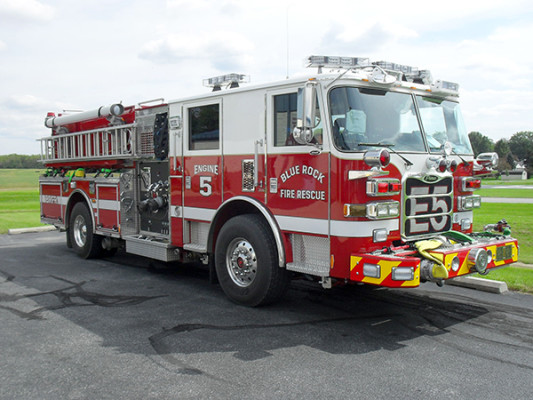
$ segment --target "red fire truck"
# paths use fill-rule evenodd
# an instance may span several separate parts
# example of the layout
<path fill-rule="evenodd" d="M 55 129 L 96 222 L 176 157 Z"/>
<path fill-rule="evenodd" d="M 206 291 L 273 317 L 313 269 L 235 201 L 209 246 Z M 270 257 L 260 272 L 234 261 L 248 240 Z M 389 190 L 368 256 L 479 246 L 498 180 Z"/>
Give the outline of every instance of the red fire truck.
<path fill-rule="evenodd" d="M 481 206 L 480 196 L 473 194 L 482 182 L 473 176 L 474 157 L 458 104 L 458 84 L 432 79 L 430 71 L 388 62 L 372 62 L 365 58 L 310 56 L 308 65 L 319 69 L 313 75 L 270 84 L 238 87 L 248 77 L 234 73 L 203 81 L 214 90 L 202 95 L 166 102 L 159 100 L 126 107 L 118 103 L 91 111 L 56 116 L 50 112 L 44 121 L 52 135 L 41 139 L 42 160 L 48 171 L 40 178 L 41 220 L 66 231 L 67 242 L 83 259 L 111 254 L 120 246 L 130 253 L 168 262 L 204 261 L 231 300 L 254 307 L 280 299 L 292 277 L 301 276 L 316 280 L 325 288 L 343 284 L 361 283 L 396 288 L 415 287 L 425 281 L 438 282 L 475 272 L 482 273 L 518 261 L 518 244 L 504 220 L 487 226 L 483 232 L 472 232 L 473 209 Z"/>

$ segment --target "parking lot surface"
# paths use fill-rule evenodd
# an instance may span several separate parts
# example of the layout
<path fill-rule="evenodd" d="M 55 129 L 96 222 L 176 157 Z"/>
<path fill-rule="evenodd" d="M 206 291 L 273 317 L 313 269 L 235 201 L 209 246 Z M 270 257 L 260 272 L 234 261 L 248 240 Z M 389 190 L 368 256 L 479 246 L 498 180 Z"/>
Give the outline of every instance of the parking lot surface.
<path fill-rule="evenodd" d="M 354 398 L 467 399 L 532 399 L 533 392 L 533 296 L 512 293 L 499 295 L 450 286 L 442 288 L 429 284 L 410 290 L 394 290 L 357 286 L 327 290 L 307 281 L 294 281 L 284 301 L 270 307 L 248 308 L 236 305 L 227 300 L 219 286 L 209 283 L 207 269 L 192 265 L 173 265 L 169 267 L 122 253 L 108 259 L 82 260 L 66 247 L 64 233 L 48 232 L 12 236 L 0 234 L 0 399 L 325 399 Z"/>

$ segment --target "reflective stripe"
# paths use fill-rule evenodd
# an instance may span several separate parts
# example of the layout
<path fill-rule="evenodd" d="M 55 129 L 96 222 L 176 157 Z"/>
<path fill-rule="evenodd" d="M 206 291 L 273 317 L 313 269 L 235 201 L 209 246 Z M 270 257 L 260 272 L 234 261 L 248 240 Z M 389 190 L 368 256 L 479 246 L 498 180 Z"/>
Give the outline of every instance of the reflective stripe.
<path fill-rule="evenodd" d="M 183 218 L 190 219 L 202 221 L 211 222 L 215 215 L 216 211 L 217 210 L 204 208 L 187 207 L 183 207 Z"/>
<path fill-rule="evenodd" d="M 60 204 L 64 206 L 67 205 L 69 198 L 65 196 L 57 196 L 45 195 L 41 194 L 40 197 L 40 201 L 41 203 L 52 204 Z"/>
<path fill-rule="evenodd" d="M 43 195 L 43 193 L 40 197 L 40 201 L 41 203 L 52 204 L 60 204 L 63 202 L 61 196 L 47 195 Z"/>
<path fill-rule="evenodd" d="M 374 229 L 386 229 L 388 233 L 395 230 L 399 230 L 399 219 L 391 219 L 389 220 L 357 221 L 331 221 L 331 235 L 343 237 L 372 237 Z M 296 217 L 277 215 L 275 218 L 279 225 L 281 230 L 328 236 L 329 232 L 329 221 L 325 219 L 319 219 Z M 183 218 L 188 219 L 211 222 L 216 214 L 216 210 L 212 209 L 191 207 L 183 207 Z"/>
<path fill-rule="evenodd" d="M 300 232 L 323 235 L 328 235 L 328 220 L 296 217 L 282 216 L 275 216 L 276 220 L 277 220 L 281 230 Z"/>
<path fill-rule="evenodd" d="M 98 200 L 97 203 L 97 208 L 103 210 L 120 211 L 120 202 L 111 200 Z M 94 202 L 93 205 L 95 204 Z"/>
<path fill-rule="evenodd" d="M 374 229 L 386 229 L 388 233 L 395 230 L 399 230 L 399 219 L 364 221 L 331 221 L 331 231 L 328 230 L 328 220 L 285 216 L 275 216 L 282 230 L 283 230 L 322 235 L 327 235 L 345 237 L 372 237 Z"/>
<path fill-rule="evenodd" d="M 386 229 L 388 235 L 392 231 L 399 230 L 399 219 L 390 219 L 386 220 L 358 221 L 343 221 L 331 220 L 331 236 L 348 237 L 373 237 L 373 231 L 377 229 Z"/>

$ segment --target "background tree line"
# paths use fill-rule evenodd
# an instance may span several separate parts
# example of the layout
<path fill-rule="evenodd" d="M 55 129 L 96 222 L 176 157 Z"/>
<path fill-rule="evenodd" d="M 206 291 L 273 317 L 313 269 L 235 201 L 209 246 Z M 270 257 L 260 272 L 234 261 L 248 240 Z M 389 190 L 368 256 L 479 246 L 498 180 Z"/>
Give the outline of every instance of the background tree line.
<path fill-rule="evenodd" d="M 11 154 L 7 155 L 0 155 L 0 169 L 39 169 L 43 168 L 43 164 L 39 162 L 41 156 L 37 155 L 28 155 Z"/>
<path fill-rule="evenodd" d="M 524 131 L 516 133 L 509 139 L 500 139 L 494 143 L 491 139 L 478 132 L 469 132 L 469 136 L 475 156 L 485 152 L 496 152 L 500 160 L 497 170 L 501 172 L 514 169 L 519 162 L 524 164 L 530 177 L 533 173 L 533 131 Z"/>

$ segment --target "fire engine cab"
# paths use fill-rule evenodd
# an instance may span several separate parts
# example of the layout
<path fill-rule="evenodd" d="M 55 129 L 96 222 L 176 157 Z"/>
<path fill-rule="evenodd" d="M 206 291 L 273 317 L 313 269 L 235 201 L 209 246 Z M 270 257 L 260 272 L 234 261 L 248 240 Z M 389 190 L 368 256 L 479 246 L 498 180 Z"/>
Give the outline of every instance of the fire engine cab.
<path fill-rule="evenodd" d="M 472 232 L 473 209 L 481 205 L 480 196 L 474 194 L 482 182 L 473 175 L 474 157 L 458 104 L 458 84 L 432 79 L 429 71 L 383 61 L 373 62 L 365 58 L 310 56 L 307 66 L 319 68 L 313 75 L 264 85 L 242 86 L 248 76 L 232 74 L 205 80 L 204 84 L 214 89 L 203 95 L 166 102 L 162 99 L 129 106 L 114 104 L 90 111 L 60 115 L 49 113 L 44 123 L 52 135 L 41 139 L 42 161 L 48 170 L 40 179 L 41 220 L 66 231 L 67 242 L 83 259 L 112 254 L 120 246 L 127 252 L 167 262 L 204 261 L 229 298 L 238 303 L 255 306 L 279 300 L 293 277 L 302 276 L 316 280 L 326 289 L 339 284 L 366 284 L 397 288 L 418 287 L 422 281 L 438 282 L 475 272 L 487 274 L 490 270 L 517 261 L 518 245 L 505 221 L 486 226 L 483 232 Z"/>

